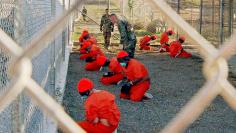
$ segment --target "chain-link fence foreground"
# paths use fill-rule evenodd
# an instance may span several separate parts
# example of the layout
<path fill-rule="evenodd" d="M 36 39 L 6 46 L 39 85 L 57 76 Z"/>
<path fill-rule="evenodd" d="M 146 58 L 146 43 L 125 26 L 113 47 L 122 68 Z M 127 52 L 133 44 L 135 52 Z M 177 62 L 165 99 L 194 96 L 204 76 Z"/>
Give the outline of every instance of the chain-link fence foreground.
<path fill-rule="evenodd" d="M 2 0 L 0 7 L 1 10 L 0 15 L 1 39 L 1 43 L 0 62 L 1 60 L 0 71 L 1 76 L 0 81 L 0 92 L 1 100 L 0 104 L 2 113 L 0 115 L 0 133 L 21 132 L 36 133 L 57 132 L 57 124 L 52 118 L 52 116 L 61 122 L 58 122 L 59 126 L 62 122 L 62 118 L 58 118 L 65 115 L 59 105 L 54 106 L 51 102 L 53 97 L 60 104 L 62 100 L 63 91 L 64 87 L 62 83 L 64 79 L 60 82 L 61 71 L 68 60 L 68 52 L 67 47 L 69 40 L 69 28 L 71 20 L 71 13 L 73 16 L 73 11 L 82 5 L 81 1 L 69 11 L 67 9 L 73 5 L 67 1 L 61 0 L 10 0 Z M 63 123 L 62 127 L 69 132 L 80 129 L 75 124 L 67 128 Z M 52 26 L 58 28 L 56 32 L 52 30 Z M 19 73 L 10 75 L 9 72 L 12 67 L 12 73 Z M 30 92 L 27 88 L 30 87 L 35 93 Z M 25 80 L 31 85 L 27 87 L 25 83 Z M 16 70 L 14 66 L 24 68 Z M 72 122 L 68 116 L 65 116 L 65 118 Z M 51 23 L 54 21 L 60 22 L 62 23 Z M 64 13 L 66 9 L 68 11 L 65 15 Z M 28 79 L 27 76 L 33 77 Z M 51 117 L 47 117 L 49 113 Z M 22 51 L 29 51 L 28 53 Z M 25 58 L 27 56 L 30 60 Z M 43 99 L 47 101 L 42 102 Z M 48 108 L 46 110 L 41 108 Z M 57 108 L 60 110 L 53 110 Z M 1 47 L 6 46 L 7 48 Z M 41 87 L 44 88 L 42 91 Z"/>
<path fill-rule="evenodd" d="M 52 98 L 58 99 L 58 90 L 56 82 L 57 76 L 57 71 L 63 62 L 66 53 L 65 46 L 68 44 L 69 26 L 74 11 L 80 10 L 83 4 L 82 0 L 73 2 L 61 0 L 46 0 L 42 1 L 38 0 L 1 0 L 0 25 L 2 29 L 0 32 L 0 45 L 1 49 L 0 56 L 0 72 L 1 76 L 0 83 L 1 88 L 0 91 L 0 122 L 1 132 L 55 132 L 58 126 L 66 132 L 83 132 L 63 110 L 60 105 Z M 217 49 L 208 41 L 204 38 L 169 6 L 162 0 L 147 0 L 139 3 L 136 7 L 144 9 L 153 13 L 138 13 L 132 8 L 130 14 L 126 14 L 125 7 L 122 8 L 114 6 L 113 10 L 129 18 L 131 22 L 139 22 L 134 19 L 142 20 L 146 24 L 158 17 L 163 19 L 158 23 L 160 27 L 151 26 L 150 30 L 155 29 L 154 33 L 159 30 L 162 31 L 168 26 L 172 27 L 181 34 L 185 34 L 189 39 L 189 43 L 194 44 L 205 61 L 203 72 L 207 80 L 205 84 L 193 98 L 182 109 L 178 115 L 163 129 L 163 133 L 181 132 L 193 122 L 203 112 L 206 107 L 210 105 L 212 101 L 216 96 L 221 95 L 229 105 L 236 111 L 236 92 L 234 87 L 227 81 L 228 71 L 227 59 L 234 54 L 236 48 L 234 44 L 236 41 L 236 36 L 234 36 L 219 49 Z M 96 3 L 93 8 L 99 7 L 100 3 Z M 141 27 L 139 33 L 143 32 Z M 151 8 L 142 8 L 146 6 Z M 186 13 L 189 10 L 185 9 Z M 140 16 L 145 18 L 140 19 Z"/>

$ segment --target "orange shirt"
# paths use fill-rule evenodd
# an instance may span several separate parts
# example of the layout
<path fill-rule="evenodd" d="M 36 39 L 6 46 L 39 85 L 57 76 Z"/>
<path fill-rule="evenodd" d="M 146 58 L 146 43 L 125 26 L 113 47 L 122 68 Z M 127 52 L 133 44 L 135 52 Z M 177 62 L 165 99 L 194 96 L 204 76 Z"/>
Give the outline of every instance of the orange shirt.
<path fill-rule="evenodd" d="M 167 32 L 163 32 L 165 33 L 162 33 L 160 40 L 160 44 L 168 44 L 169 38 Z"/>
<path fill-rule="evenodd" d="M 91 94 L 85 102 L 85 108 L 87 121 L 92 122 L 93 122 L 96 117 L 100 118 L 101 119 L 106 119 L 109 123 L 109 124 L 113 126 L 117 126 L 119 124 L 120 118 L 120 112 L 115 102 L 115 96 L 107 91 L 100 90 L 97 92 L 95 92 Z"/>
<path fill-rule="evenodd" d="M 151 39 L 151 37 L 146 35 L 145 37 L 144 35 L 144 37 L 140 39 L 140 47 L 143 47 L 147 45 Z"/>
<path fill-rule="evenodd" d="M 87 30 L 84 30 L 79 38 L 79 41 L 82 42 L 83 42 L 84 35 L 85 36 L 89 34 Z"/>
<path fill-rule="evenodd" d="M 120 73 L 122 72 L 122 68 L 117 60 L 117 58 L 113 57 L 110 61 L 109 68 L 111 71 L 115 73 L 115 74 Z"/>
<path fill-rule="evenodd" d="M 183 49 L 183 48 L 180 42 L 179 41 L 175 41 L 171 43 L 169 49 L 170 51 L 169 52 L 170 56 L 175 57 L 179 51 Z"/>
<path fill-rule="evenodd" d="M 125 73 L 125 74 L 129 80 L 133 81 L 134 80 L 138 80 L 136 79 L 147 77 L 149 75 L 147 70 L 144 65 L 137 60 L 135 59 L 130 59 L 130 62 L 129 60 L 127 68 L 123 68 Z"/>

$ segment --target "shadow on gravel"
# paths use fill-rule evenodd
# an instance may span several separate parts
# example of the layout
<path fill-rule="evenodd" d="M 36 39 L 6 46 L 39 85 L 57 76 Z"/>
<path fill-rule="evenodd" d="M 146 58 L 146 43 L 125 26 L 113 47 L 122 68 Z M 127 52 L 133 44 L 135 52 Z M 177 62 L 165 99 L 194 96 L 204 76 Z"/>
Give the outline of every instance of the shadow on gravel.
<path fill-rule="evenodd" d="M 116 101 L 121 112 L 121 119 L 118 130 L 119 133 L 150 133 L 159 132 L 179 111 L 199 89 L 205 82 L 202 72 L 202 59 L 195 57 L 191 59 L 173 59 L 166 55 L 154 55 L 148 54 L 142 55 L 138 55 L 137 59 L 144 63 L 147 68 L 148 68 L 151 79 L 151 87 L 149 91 L 154 97 L 153 99 L 137 103 L 119 99 L 119 88 L 116 86 L 104 86 L 99 83 L 99 79 L 103 73 L 95 72 L 88 72 L 84 71 L 84 62 L 79 60 L 79 55 L 75 54 L 71 54 L 70 59 L 65 93 L 63 103 L 64 108 L 75 121 L 84 120 L 84 107 L 76 88 L 76 83 L 80 78 L 85 77 L 92 79 L 95 83 L 95 88 L 107 90 L 115 94 L 117 98 Z M 231 110 L 221 98 L 217 98 L 206 110 L 185 132 L 198 133 L 200 132 L 205 133 L 223 133 L 236 132 L 236 113 Z"/>

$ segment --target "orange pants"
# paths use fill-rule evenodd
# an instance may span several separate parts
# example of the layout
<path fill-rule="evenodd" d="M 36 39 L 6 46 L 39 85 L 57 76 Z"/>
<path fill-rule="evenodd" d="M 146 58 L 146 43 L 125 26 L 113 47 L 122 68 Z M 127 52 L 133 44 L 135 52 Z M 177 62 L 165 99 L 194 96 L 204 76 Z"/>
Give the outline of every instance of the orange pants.
<path fill-rule="evenodd" d="M 143 50 L 150 50 L 150 46 L 140 46 L 140 49 Z"/>
<path fill-rule="evenodd" d="M 148 90 L 150 86 L 150 82 L 149 81 L 145 81 L 142 83 L 138 84 L 131 87 L 130 94 L 128 94 L 120 93 L 120 98 L 127 99 L 129 99 L 133 101 L 137 102 L 142 100 L 146 91 Z"/>
<path fill-rule="evenodd" d="M 183 50 L 177 57 L 179 57 L 188 58 L 192 56 L 192 54 L 187 52 Z"/>
<path fill-rule="evenodd" d="M 84 121 L 80 122 L 76 122 L 88 133 L 111 133 L 119 126 L 109 126 L 109 127 L 104 125 L 100 123 L 96 124 L 89 123 L 88 121 Z"/>
<path fill-rule="evenodd" d="M 90 71 L 98 71 L 99 70 L 101 66 L 98 65 L 96 61 L 96 60 L 92 62 L 88 62 L 85 67 L 85 70 Z"/>
<path fill-rule="evenodd" d="M 100 80 L 102 84 L 107 85 L 115 84 L 121 80 L 123 79 L 124 75 L 120 73 L 121 74 L 116 74 L 112 76 L 108 77 L 102 77 Z"/>
<path fill-rule="evenodd" d="M 165 44 L 161 46 L 160 51 L 161 52 L 169 52 L 169 46 Z"/>

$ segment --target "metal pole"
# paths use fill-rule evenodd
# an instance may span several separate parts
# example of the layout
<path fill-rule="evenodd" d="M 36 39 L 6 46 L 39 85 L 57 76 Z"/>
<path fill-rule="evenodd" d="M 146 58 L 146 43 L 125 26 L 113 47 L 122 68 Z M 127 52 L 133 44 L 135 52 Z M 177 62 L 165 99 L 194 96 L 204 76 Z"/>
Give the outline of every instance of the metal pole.
<path fill-rule="evenodd" d="M 101 13 L 101 0 L 98 0 L 99 4 L 98 6 L 99 16 Z"/>
<path fill-rule="evenodd" d="M 24 118 L 22 117 L 24 113 L 23 108 L 22 110 L 23 95 L 21 94 L 19 94 L 18 99 L 17 97 L 13 104 L 13 108 L 11 114 L 12 112 L 12 126 L 13 130 L 11 131 L 18 133 L 24 132 Z M 20 0 L 16 0 L 15 3 L 16 7 L 14 19 L 14 37 L 16 42 L 21 45 L 23 44 L 22 40 L 24 19 L 23 14 L 22 5 L 23 7 L 23 2 Z M 30 4 L 29 2 L 28 4 Z"/>
<path fill-rule="evenodd" d="M 132 19 L 132 23 L 133 25 L 133 21 L 134 15 L 133 10 L 134 6 L 133 8 L 133 2 L 135 1 L 131 0 L 132 1 L 131 4 L 132 2 L 132 6 L 131 13 L 132 17 L 131 21 Z"/>
<path fill-rule="evenodd" d="M 107 8 L 110 13 L 110 0 L 107 0 Z"/>
<path fill-rule="evenodd" d="M 233 0 L 229 0 L 229 23 L 228 21 L 229 25 L 228 29 L 229 28 L 228 30 L 229 34 L 230 37 L 233 31 L 233 23 L 232 25 L 233 21 Z"/>
<path fill-rule="evenodd" d="M 52 73 L 50 78 L 51 84 L 50 83 L 52 90 L 53 96 L 55 99 L 56 94 L 55 85 L 56 71 L 54 70 L 56 70 L 54 65 L 56 56 L 55 47 L 56 43 L 55 40 L 55 36 L 51 36 L 54 38 L 52 42 L 51 49 L 51 63 L 50 61 L 51 65 L 51 73 Z M 56 13 L 56 0 L 51 0 L 51 10 L 52 18 L 51 18 L 52 20 L 55 19 Z"/>
<path fill-rule="evenodd" d="M 120 5 L 121 11 L 121 15 L 124 16 L 124 0 L 120 0 Z"/>
<path fill-rule="evenodd" d="M 214 35 L 215 27 L 215 17 L 214 19 L 215 15 L 215 0 L 212 0 L 212 32 Z"/>
<path fill-rule="evenodd" d="M 178 0 L 177 3 L 177 13 L 180 14 L 180 0 Z"/>
<path fill-rule="evenodd" d="M 202 31 L 202 22 L 203 8 L 203 0 L 201 0 L 200 3 L 200 18 L 199 22 L 200 20 L 199 25 L 199 32 L 201 35 Z"/>
<path fill-rule="evenodd" d="M 224 40 L 224 0 L 220 0 L 220 43 L 222 44 Z"/>
<path fill-rule="evenodd" d="M 180 14 L 180 0 L 178 0 L 177 3 L 177 13 Z M 179 34 L 177 29 L 176 39 L 178 39 L 179 35 Z"/>
<path fill-rule="evenodd" d="M 65 28 L 62 33 L 62 58 L 64 62 L 65 60 L 65 56 L 66 56 L 65 52 L 66 44 L 67 40 L 66 42 L 66 32 L 67 28 Z M 63 13 L 65 10 L 65 0 L 63 0 Z M 69 23 L 66 24 L 69 25 Z M 69 22 L 69 21 L 68 20 L 68 22 Z M 67 27 L 68 27 L 68 26 L 67 25 Z"/>
<path fill-rule="evenodd" d="M 191 7 L 191 24 L 193 27 L 193 0 L 190 2 L 192 2 Z"/>

